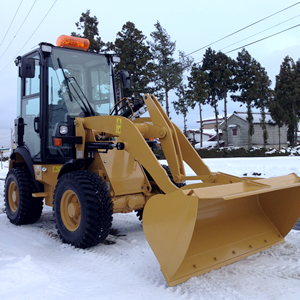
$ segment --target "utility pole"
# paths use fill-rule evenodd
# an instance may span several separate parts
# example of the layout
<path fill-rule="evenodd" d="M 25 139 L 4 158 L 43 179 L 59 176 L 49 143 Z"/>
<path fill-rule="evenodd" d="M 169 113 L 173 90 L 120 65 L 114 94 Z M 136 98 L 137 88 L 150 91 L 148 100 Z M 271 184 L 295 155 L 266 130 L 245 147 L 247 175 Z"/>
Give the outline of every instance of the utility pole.
<path fill-rule="evenodd" d="M 12 155 L 14 141 L 13 130 L 11 127 L 11 153 Z"/>
<path fill-rule="evenodd" d="M 3 152 L 0 148 L 0 153 L 1 165 L 1 169 L 3 169 Z M 3 148 L 3 147 L 2 146 L 2 148 Z"/>

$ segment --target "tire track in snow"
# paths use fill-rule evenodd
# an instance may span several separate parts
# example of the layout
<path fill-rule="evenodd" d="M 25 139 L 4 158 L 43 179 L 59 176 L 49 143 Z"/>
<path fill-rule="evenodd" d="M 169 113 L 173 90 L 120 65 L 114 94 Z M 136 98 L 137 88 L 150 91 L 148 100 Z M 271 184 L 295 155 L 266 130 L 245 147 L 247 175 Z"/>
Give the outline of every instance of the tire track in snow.
<path fill-rule="evenodd" d="M 192 297 L 197 294 L 202 296 L 194 299 L 219 299 L 221 294 L 223 299 L 258 299 L 263 293 L 261 284 L 268 289 L 278 282 L 282 284 L 282 279 L 286 279 L 290 286 L 292 280 L 295 286 L 299 286 L 300 274 L 300 232 L 296 231 L 292 231 L 286 238 L 286 243 L 275 246 L 262 252 L 251 256 L 245 259 L 191 279 L 171 289 L 181 288 L 181 290 Z M 277 295 L 275 288 L 274 293 L 269 299 L 285 299 L 285 295 Z M 253 285 L 253 293 L 245 296 L 247 289 L 247 285 Z M 245 286 L 245 290 L 240 287 Z"/>
<path fill-rule="evenodd" d="M 106 240 L 108 243 L 105 242 L 91 248 L 85 249 L 79 249 L 67 244 L 63 244 L 58 236 L 52 212 L 48 207 L 43 213 L 41 218 L 37 223 L 26 226 L 48 236 L 59 243 L 61 249 L 70 249 L 74 252 L 80 253 L 85 255 L 85 257 L 91 256 L 95 261 L 104 260 L 115 267 L 117 266 L 122 269 L 130 268 L 137 277 L 143 279 L 155 287 L 161 289 L 169 289 L 162 274 L 160 271 L 160 267 L 151 249 L 146 240 L 141 223 L 136 216 L 135 213 L 127 214 L 115 214 L 113 222 L 113 234 L 109 234 Z M 175 290 L 175 294 L 184 296 L 184 292 L 179 294 L 176 288 Z M 139 264 L 142 259 L 146 263 Z M 140 258 L 142 254 L 143 259 Z"/>
<path fill-rule="evenodd" d="M 296 280 L 300 280 L 300 252 L 299 248 L 295 245 L 291 244 L 287 241 L 283 244 L 277 245 L 258 254 L 258 259 L 262 261 L 262 263 L 257 265 L 255 272 L 265 276 L 276 278 L 292 279 Z M 273 260 L 274 260 L 274 266 L 266 265 L 263 261 L 267 262 Z"/>
<path fill-rule="evenodd" d="M 192 299 L 183 292 L 178 292 L 180 289 L 173 290 L 169 289 L 160 271 L 158 264 L 151 268 L 151 262 L 149 265 L 149 259 L 148 255 L 153 255 L 147 243 L 146 240 L 140 244 L 138 244 L 136 239 L 131 237 L 136 233 L 134 232 L 130 232 L 126 226 L 125 231 L 129 232 L 130 236 L 121 234 L 120 237 L 116 237 L 116 244 L 107 245 L 103 244 L 100 244 L 92 248 L 86 249 L 79 249 L 67 244 L 62 244 L 61 247 L 67 251 L 72 250 L 72 252 L 85 255 L 85 259 L 91 259 L 95 261 L 95 264 L 100 265 L 104 262 L 112 267 L 112 269 L 118 269 L 120 274 L 120 279 L 116 278 L 115 273 L 107 276 L 111 276 L 116 281 L 124 283 L 125 279 L 121 272 L 126 272 L 126 270 L 130 270 L 130 277 L 128 280 L 132 282 L 132 277 L 135 277 L 138 284 L 143 284 L 145 282 L 155 290 L 157 289 L 162 291 L 168 295 L 172 299 Z M 80 287 L 82 289 L 81 296 L 88 298 L 89 296 L 90 285 Z M 146 266 L 138 265 L 142 259 L 134 262 L 134 258 L 144 253 L 150 251 L 146 253 L 144 259 Z M 60 295 L 60 289 L 63 288 L 68 295 L 67 289 L 63 286 L 57 290 L 52 291 L 56 295 Z M 64 274 L 60 274 L 60 278 L 65 277 L 67 282 L 69 274 L 68 271 Z M 136 221 L 128 221 L 127 224 L 134 224 L 133 228 L 136 228 Z M 149 271 L 149 267 L 157 274 L 153 274 L 153 272 Z M 144 250 L 148 247 L 148 251 Z M 59 281 L 55 286 L 59 285 Z M 142 230 L 139 231 L 143 234 Z"/>
<path fill-rule="evenodd" d="M 43 255 L 47 256 L 51 251 L 51 257 L 55 251 L 55 256 L 50 266 L 46 263 L 43 267 L 44 272 L 50 277 L 50 283 L 47 289 L 47 295 L 52 299 L 63 297 L 67 299 L 69 294 L 73 294 L 73 284 L 70 280 L 76 280 L 80 285 L 80 290 L 78 294 L 78 298 L 90 299 L 94 297 L 91 293 L 91 284 L 93 287 L 93 291 L 98 288 L 101 293 L 101 282 L 108 282 L 106 277 L 113 278 L 112 282 L 117 282 L 121 289 L 125 289 L 125 284 L 132 284 L 132 281 L 140 282 L 135 272 L 128 270 L 128 260 L 123 260 L 124 256 L 114 255 L 113 246 L 109 246 L 102 244 L 89 249 L 79 249 L 67 244 L 63 244 L 59 238 L 51 236 L 51 232 L 56 231 L 51 210 L 38 222 L 32 225 L 16 227 L 11 224 L 3 217 L 5 223 L 9 224 L 9 231 L 13 230 L 17 236 L 23 237 L 29 233 L 28 238 L 29 243 L 25 243 L 23 249 L 18 249 L 17 253 L 30 253 L 34 261 L 39 261 L 39 264 L 43 264 Z M 92 268 L 92 273 L 99 277 L 99 282 L 97 281 L 94 286 L 88 281 L 84 280 L 84 284 L 80 283 L 80 276 L 90 276 L 91 270 L 85 270 L 86 265 Z M 50 243 L 52 249 L 44 248 Z M 37 243 L 35 249 L 32 248 L 34 243 Z M 35 237 L 36 242 L 34 242 L 32 237 Z M 70 275 L 70 270 L 75 274 Z M 44 238 L 38 237 L 42 235 Z M 120 248 L 119 244 L 116 248 Z M 96 280 L 91 278 L 91 281 Z M 48 236 L 50 233 L 50 239 Z"/>

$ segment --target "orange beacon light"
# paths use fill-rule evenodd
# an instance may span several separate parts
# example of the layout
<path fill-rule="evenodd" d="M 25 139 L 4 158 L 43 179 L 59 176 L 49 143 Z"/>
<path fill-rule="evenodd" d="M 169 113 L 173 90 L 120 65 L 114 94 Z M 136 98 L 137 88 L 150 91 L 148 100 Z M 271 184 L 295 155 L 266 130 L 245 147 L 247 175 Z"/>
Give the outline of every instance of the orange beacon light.
<path fill-rule="evenodd" d="M 88 50 L 90 43 L 88 39 L 70 36 L 64 35 L 62 35 L 57 38 L 56 45 L 59 47 L 69 48 L 74 49 L 86 51 Z"/>

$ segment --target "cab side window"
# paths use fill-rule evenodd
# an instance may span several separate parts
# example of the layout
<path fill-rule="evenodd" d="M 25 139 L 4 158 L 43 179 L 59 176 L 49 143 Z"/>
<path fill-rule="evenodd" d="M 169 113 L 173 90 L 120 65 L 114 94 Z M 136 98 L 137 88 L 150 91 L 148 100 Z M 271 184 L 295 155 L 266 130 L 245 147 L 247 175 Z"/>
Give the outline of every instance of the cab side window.
<path fill-rule="evenodd" d="M 39 57 L 37 56 L 32 58 L 36 59 L 35 60 L 35 77 L 33 78 L 26 78 L 25 81 L 25 96 L 27 96 L 39 93 L 40 91 L 40 74 Z"/>
<path fill-rule="evenodd" d="M 35 76 L 32 78 L 22 78 L 24 87 L 21 99 L 21 116 L 23 117 L 25 125 L 24 136 L 24 140 L 25 144 L 30 152 L 31 156 L 35 159 L 40 159 L 41 140 L 37 129 L 38 125 L 35 121 L 36 118 L 39 117 L 40 111 L 40 59 L 38 54 L 34 54 L 29 57 L 34 59 L 35 63 Z"/>

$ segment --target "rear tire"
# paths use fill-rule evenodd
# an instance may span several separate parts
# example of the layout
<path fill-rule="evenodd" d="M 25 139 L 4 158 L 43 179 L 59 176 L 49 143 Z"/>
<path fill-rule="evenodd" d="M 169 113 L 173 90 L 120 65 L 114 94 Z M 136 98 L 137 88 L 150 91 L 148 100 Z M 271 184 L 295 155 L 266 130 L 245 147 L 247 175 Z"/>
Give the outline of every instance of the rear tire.
<path fill-rule="evenodd" d="M 165 165 L 160 165 L 163 167 L 172 183 L 179 188 L 180 188 L 186 185 L 186 183 L 184 182 L 179 183 L 175 183 L 175 182 L 172 176 L 169 166 Z"/>
<path fill-rule="evenodd" d="M 54 215 L 59 235 L 64 243 L 67 243 L 79 248 L 87 248 L 96 245 L 105 240 L 111 228 L 112 224 L 113 205 L 105 182 L 101 177 L 94 173 L 86 170 L 81 170 L 64 174 L 59 180 L 54 192 Z"/>
<path fill-rule="evenodd" d="M 42 212 L 43 204 L 43 198 L 36 198 L 32 197 L 33 189 L 33 184 L 31 179 L 31 175 L 26 167 L 23 166 L 14 168 L 9 171 L 5 180 L 5 206 L 6 214 L 8 218 L 13 224 L 18 225 L 31 224 L 36 222 L 40 217 Z"/>
<path fill-rule="evenodd" d="M 179 188 L 180 188 L 186 185 L 186 183 L 185 182 L 179 183 L 175 183 L 172 176 L 171 172 L 169 168 L 169 166 L 165 165 L 160 165 L 163 167 L 172 183 Z M 143 217 L 143 212 L 144 208 L 143 208 L 139 210 L 136 210 L 136 214 L 140 221 L 142 221 Z"/>

